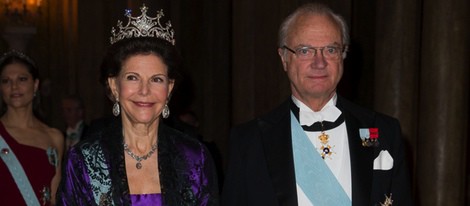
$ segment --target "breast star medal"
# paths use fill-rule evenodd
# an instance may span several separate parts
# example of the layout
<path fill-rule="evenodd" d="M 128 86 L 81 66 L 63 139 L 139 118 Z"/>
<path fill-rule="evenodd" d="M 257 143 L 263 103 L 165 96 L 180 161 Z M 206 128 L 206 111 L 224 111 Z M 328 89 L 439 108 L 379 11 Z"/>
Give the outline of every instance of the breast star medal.
<path fill-rule="evenodd" d="M 320 149 L 321 151 L 321 155 L 322 159 L 325 159 L 325 157 L 332 157 L 330 156 L 334 153 L 331 150 L 332 147 L 328 144 L 329 140 L 329 135 L 327 135 L 323 130 L 320 135 L 318 137 L 320 141 L 321 145 Z"/>
<path fill-rule="evenodd" d="M 383 203 L 380 203 L 381 206 L 392 206 L 393 201 L 392 198 L 392 194 L 390 194 L 390 196 L 385 195 L 385 199 Z"/>

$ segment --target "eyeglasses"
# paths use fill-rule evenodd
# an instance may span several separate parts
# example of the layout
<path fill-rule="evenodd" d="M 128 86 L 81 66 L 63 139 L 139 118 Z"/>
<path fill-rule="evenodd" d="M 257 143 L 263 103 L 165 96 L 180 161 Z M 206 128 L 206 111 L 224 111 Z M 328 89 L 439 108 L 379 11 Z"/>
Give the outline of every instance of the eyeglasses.
<path fill-rule="evenodd" d="M 301 60 L 307 60 L 311 59 L 317 54 L 317 50 L 320 50 L 322 55 L 325 59 L 331 60 L 335 60 L 339 59 L 339 58 L 343 52 L 344 48 L 343 47 L 335 46 L 315 47 L 309 47 L 305 46 L 294 49 L 292 49 L 284 45 L 282 48 L 286 49 L 294 54 Z"/>

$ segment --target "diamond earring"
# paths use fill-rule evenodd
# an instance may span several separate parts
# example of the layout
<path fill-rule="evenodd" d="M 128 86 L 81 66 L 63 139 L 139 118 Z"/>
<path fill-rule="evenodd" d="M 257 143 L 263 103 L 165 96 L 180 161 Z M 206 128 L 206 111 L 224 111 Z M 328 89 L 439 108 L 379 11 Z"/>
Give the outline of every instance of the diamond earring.
<path fill-rule="evenodd" d="M 167 118 L 168 118 L 170 114 L 170 110 L 167 104 L 165 104 L 165 105 L 162 112 L 162 117 L 166 119 Z"/>
<path fill-rule="evenodd" d="M 120 113 L 120 106 L 118 101 L 116 101 L 113 106 L 112 111 L 112 112 L 114 116 L 118 116 Z"/>

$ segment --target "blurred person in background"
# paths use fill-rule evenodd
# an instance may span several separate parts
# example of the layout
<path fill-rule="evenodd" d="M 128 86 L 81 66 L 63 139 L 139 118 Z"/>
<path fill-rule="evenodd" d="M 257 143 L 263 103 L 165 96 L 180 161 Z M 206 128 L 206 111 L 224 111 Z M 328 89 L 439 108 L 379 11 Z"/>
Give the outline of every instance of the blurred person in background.
<path fill-rule="evenodd" d="M 64 131 L 65 139 L 65 148 L 68 149 L 83 139 L 88 128 L 88 126 L 85 121 L 85 108 L 82 100 L 79 96 L 75 95 L 70 95 L 63 98 L 61 102 L 62 109 L 62 113 L 66 124 L 66 127 Z"/>
<path fill-rule="evenodd" d="M 33 61 L 21 52 L 11 51 L 4 54 L 0 59 L 0 89 L 2 100 L 0 123 L 0 155 L 2 159 L 0 163 L 0 199 L 2 205 L 53 205 L 55 201 L 55 194 L 61 177 L 60 168 L 61 158 L 63 153 L 64 139 L 60 130 L 47 126 L 41 119 L 39 111 L 39 73 Z"/>

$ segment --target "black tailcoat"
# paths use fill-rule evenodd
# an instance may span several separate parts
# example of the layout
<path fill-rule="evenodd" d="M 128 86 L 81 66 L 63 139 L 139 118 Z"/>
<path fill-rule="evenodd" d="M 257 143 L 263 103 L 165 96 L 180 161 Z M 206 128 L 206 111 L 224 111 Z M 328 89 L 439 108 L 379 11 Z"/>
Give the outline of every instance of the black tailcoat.
<path fill-rule="evenodd" d="M 259 118 L 233 128 L 229 143 L 229 160 L 222 198 L 224 206 L 243 206 L 247 205 L 260 206 L 290 206 L 297 205 L 297 198 L 290 125 L 290 104 L 291 100 L 287 100 L 277 108 L 268 114 Z M 338 95 L 337 107 L 343 112 L 347 129 L 350 155 L 352 186 L 352 206 L 379 205 L 384 202 L 386 196 L 392 195 L 393 205 L 412 205 L 411 197 L 409 173 L 405 159 L 405 151 L 401 136 L 401 131 L 398 121 L 391 117 L 363 108 L 348 101 Z M 379 145 L 375 147 L 363 147 L 359 133 L 359 128 L 379 128 Z M 389 170 L 373 170 L 373 162 L 381 150 L 387 150 L 394 159 L 393 168 Z"/>

